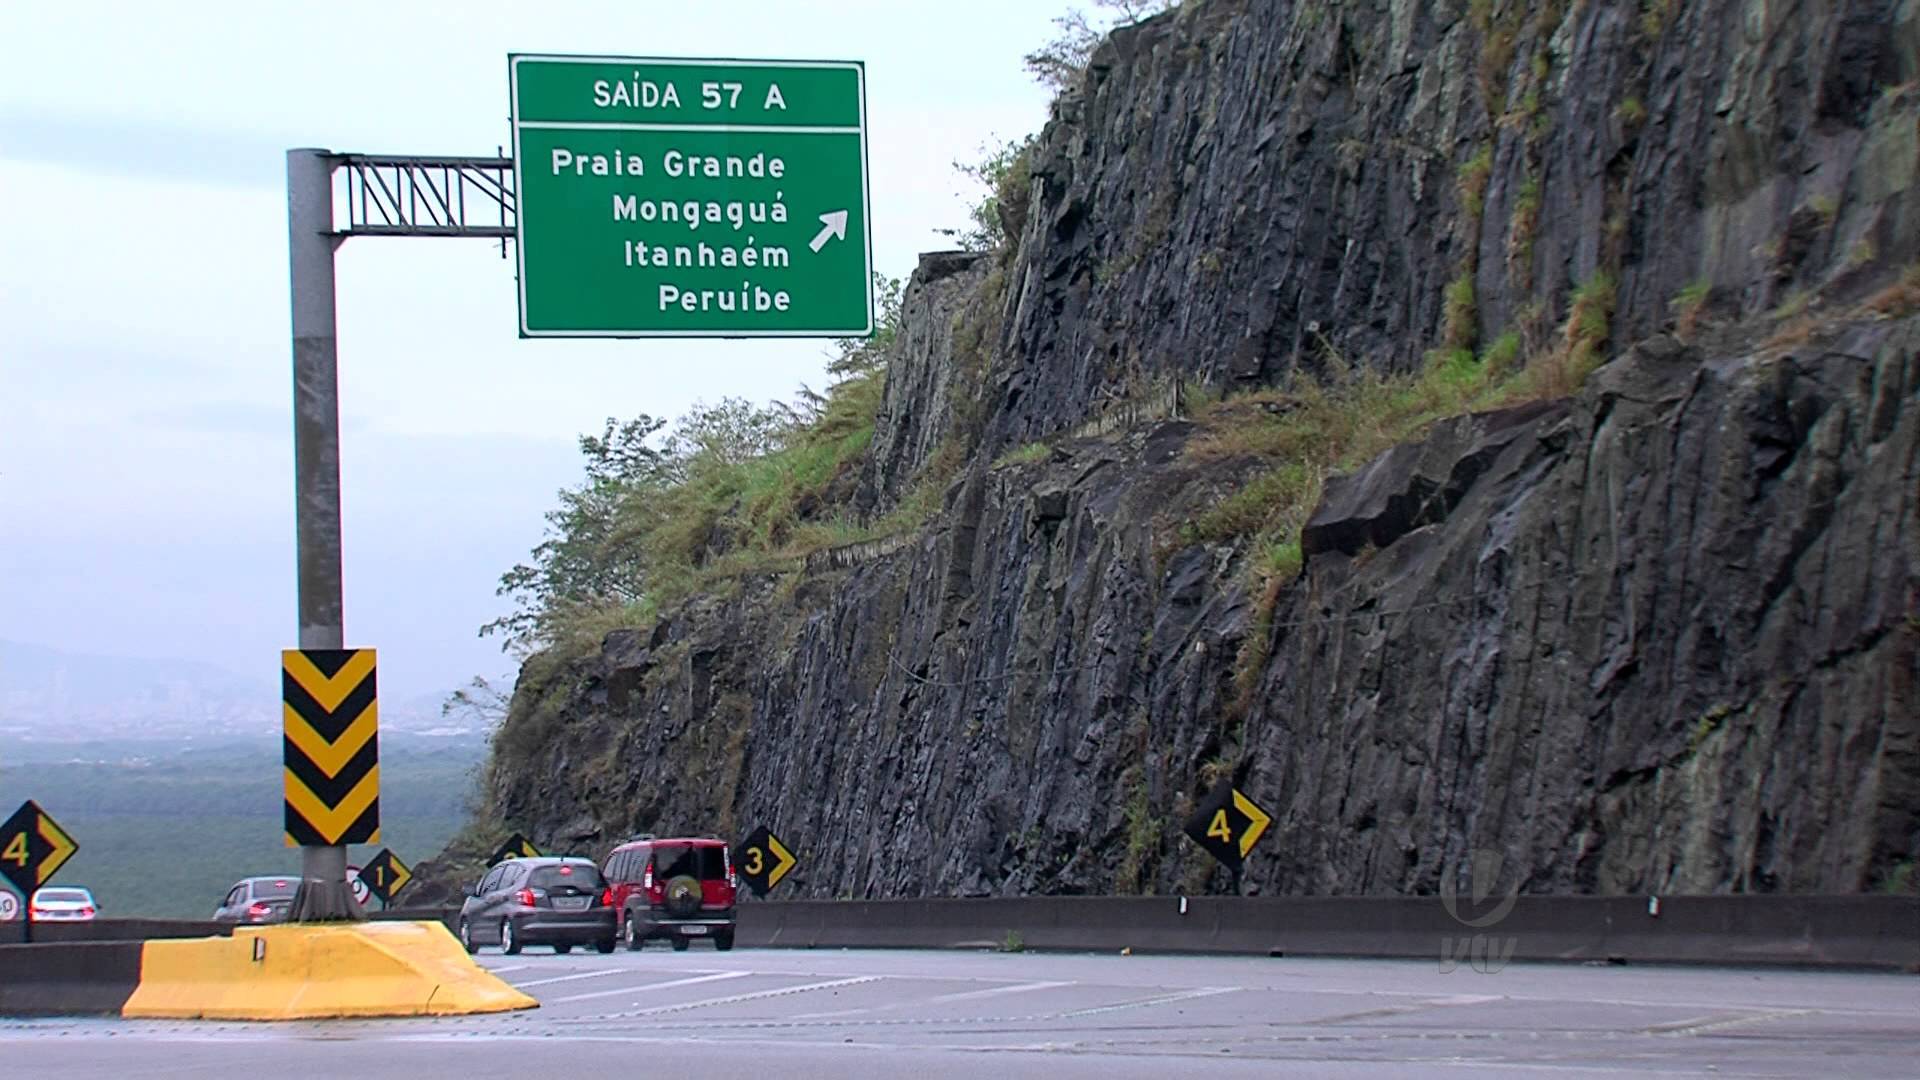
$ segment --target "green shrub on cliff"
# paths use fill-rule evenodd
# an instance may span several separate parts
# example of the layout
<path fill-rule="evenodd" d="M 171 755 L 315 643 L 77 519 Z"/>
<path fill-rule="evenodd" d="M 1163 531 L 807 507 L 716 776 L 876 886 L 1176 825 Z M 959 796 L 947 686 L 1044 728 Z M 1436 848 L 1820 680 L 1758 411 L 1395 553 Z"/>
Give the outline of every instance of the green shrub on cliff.
<path fill-rule="evenodd" d="M 1005 142 L 991 149 L 983 149 L 981 159 L 973 163 L 954 161 L 954 169 L 985 189 L 985 193 L 968 207 L 968 228 L 937 230 L 965 250 L 982 252 L 999 250 L 1013 240 L 1024 219 L 1027 188 L 1031 181 L 1030 164 L 1036 139 L 1031 135 L 1023 140 Z"/>
<path fill-rule="evenodd" d="M 1095 12 L 1091 13 L 1077 6 L 1069 7 L 1066 13 L 1053 19 L 1055 36 L 1025 56 L 1023 62 L 1028 72 L 1039 82 L 1058 93 L 1078 83 L 1095 50 L 1111 30 L 1131 25 L 1175 7 L 1175 0 L 1093 0 Z"/>
<path fill-rule="evenodd" d="M 696 407 L 672 426 L 652 416 L 607 421 L 602 433 L 579 438 L 586 474 L 580 485 L 559 492 L 559 506 L 546 515 L 547 535 L 525 561 L 502 575 L 497 593 L 514 599 L 515 611 L 482 627 L 482 635 L 500 635 L 509 649 L 523 654 L 552 647 L 571 655 L 594 648 L 610 629 L 649 624 L 660 609 L 733 574 L 799 563 L 813 549 L 863 538 L 866 532 L 840 517 L 834 489 L 849 479 L 871 441 L 884 383 L 885 354 L 899 326 L 901 294 L 899 281 L 875 276 L 879 316 L 873 337 L 842 340 L 828 370 L 837 380 L 823 393 L 804 390 L 794 402 L 759 405 L 735 397 Z"/>
<path fill-rule="evenodd" d="M 1240 536 L 1257 537 L 1264 546 L 1295 544 L 1329 474 L 1349 470 L 1416 434 L 1434 420 L 1501 401 L 1508 385 L 1501 377 L 1516 342 L 1503 334 L 1482 357 L 1467 349 L 1436 350 L 1421 373 L 1388 377 L 1368 372 L 1343 385 L 1329 387 L 1302 375 L 1286 386 L 1231 398 L 1194 410 L 1204 432 L 1189 445 L 1189 458 L 1202 462 L 1251 458 L 1272 460 L 1241 488 L 1189 523 L 1182 533 L 1187 542 L 1216 542 Z"/>

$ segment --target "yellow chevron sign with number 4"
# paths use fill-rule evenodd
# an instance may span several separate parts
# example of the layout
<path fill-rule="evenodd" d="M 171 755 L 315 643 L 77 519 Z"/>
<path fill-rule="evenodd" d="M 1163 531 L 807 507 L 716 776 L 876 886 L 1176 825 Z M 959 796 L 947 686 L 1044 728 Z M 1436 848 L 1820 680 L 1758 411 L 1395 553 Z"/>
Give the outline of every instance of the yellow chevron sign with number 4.
<path fill-rule="evenodd" d="M 290 846 L 337 846 L 379 842 L 378 715 L 374 649 L 350 650 L 285 650 L 282 661 L 284 738 L 283 747 L 286 843 Z"/>
<path fill-rule="evenodd" d="M 1248 796 L 1234 787 L 1231 778 L 1224 778 L 1205 798 L 1184 826 L 1187 835 L 1237 874 L 1254 847 L 1270 826 L 1272 817 Z"/>
<path fill-rule="evenodd" d="M 28 799 L 0 827 L 0 875 L 4 875 L 24 897 L 30 897 L 33 891 L 44 885 L 77 852 L 78 844 L 33 801 Z"/>

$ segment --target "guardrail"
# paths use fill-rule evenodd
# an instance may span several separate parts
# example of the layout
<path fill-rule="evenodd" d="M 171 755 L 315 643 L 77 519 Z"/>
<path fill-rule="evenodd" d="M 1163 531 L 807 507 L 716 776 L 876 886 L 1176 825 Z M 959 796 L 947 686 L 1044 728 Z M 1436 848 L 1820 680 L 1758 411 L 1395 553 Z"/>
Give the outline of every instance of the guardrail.
<path fill-rule="evenodd" d="M 742 946 L 816 948 L 981 948 L 1432 959 L 1445 965 L 1480 966 L 1519 961 L 1798 965 L 1920 970 L 1920 896 L 1733 896 L 1631 897 L 1518 896 L 1502 915 L 1497 904 L 1448 903 L 1437 897 L 1259 898 L 1207 897 L 1061 897 L 859 901 L 799 901 L 742 903 L 736 940 Z"/>
<path fill-rule="evenodd" d="M 810 948 L 968 948 L 1432 959 L 1446 965 L 1485 967 L 1510 961 L 1789 965 L 1920 971 L 1920 897 L 1739 895 L 1660 897 L 1518 896 L 1506 911 L 1494 902 L 1476 906 L 1430 897 L 1064 897 L 839 901 L 742 901 L 736 940 L 741 947 Z M 35 941 L 120 941 L 231 934 L 231 924 L 146 920 L 99 920 L 91 923 L 35 924 Z M 398 908 L 371 916 L 376 920 L 457 922 L 456 907 Z M 0 924 L 0 943 L 18 941 L 19 924 Z"/>

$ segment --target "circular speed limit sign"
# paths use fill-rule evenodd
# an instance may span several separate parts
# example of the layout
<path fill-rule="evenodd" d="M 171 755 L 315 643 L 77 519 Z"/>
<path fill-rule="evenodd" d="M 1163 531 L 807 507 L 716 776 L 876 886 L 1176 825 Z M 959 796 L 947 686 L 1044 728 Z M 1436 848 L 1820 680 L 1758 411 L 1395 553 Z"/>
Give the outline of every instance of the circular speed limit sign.
<path fill-rule="evenodd" d="M 357 904 L 365 906 L 370 898 L 370 888 L 360 875 L 360 868 L 355 866 L 349 866 L 347 877 L 354 898 Z"/>
<path fill-rule="evenodd" d="M 19 900 L 13 893 L 4 889 L 0 889 L 0 922 L 14 921 L 20 917 L 21 907 Z"/>

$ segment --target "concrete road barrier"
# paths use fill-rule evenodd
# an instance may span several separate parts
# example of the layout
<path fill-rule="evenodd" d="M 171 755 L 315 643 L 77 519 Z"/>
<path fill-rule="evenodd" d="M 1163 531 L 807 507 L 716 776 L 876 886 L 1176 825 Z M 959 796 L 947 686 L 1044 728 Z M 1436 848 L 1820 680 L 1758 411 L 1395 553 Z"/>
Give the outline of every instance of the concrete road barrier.
<path fill-rule="evenodd" d="M 266 1020 L 471 1014 L 537 1007 L 537 1002 L 476 965 L 455 938 L 439 923 L 384 922 L 357 924 L 275 926 L 239 930 L 230 938 L 147 942 L 140 983 L 122 1011 L 123 1016 L 145 1018 Z"/>
<path fill-rule="evenodd" d="M 14 945 L 0 946 L 0 1016 L 88 1015 L 117 1015 L 139 983 L 143 945 L 138 942 L 93 942 L 87 943 Z"/>
<path fill-rule="evenodd" d="M 204 921 L 130 918 L 126 919 L 100 919 L 81 921 L 36 922 L 32 928 L 33 943 L 133 941 L 231 934 L 234 925 Z M 0 923 L 0 945 L 24 943 L 25 924 L 20 920 Z"/>
<path fill-rule="evenodd" d="M 466 1015 L 537 1007 L 537 1002 L 479 966 L 439 922 L 381 922 L 239 928 L 231 936 L 125 942 L 79 942 L 0 946 L 0 1015 L 116 1015 L 142 1018 L 260 1020 Z"/>
<path fill-rule="evenodd" d="M 1513 960 L 1788 965 L 1920 970 L 1920 897 L 1743 895 L 1658 898 L 1521 896 L 1449 903 L 1437 897 L 1126 897 L 1051 897 L 863 901 L 743 901 L 736 940 L 742 946 L 820 948 L 1000 948 L 1434 959 L 1443 964 L 1484 966 Z"/>
<path fill-rule="evenodd" d="M 36 922 L 32 929 L 33 942 L 38 943 L 105 941 L 138 941 L 232 935 L 237 925 L 229 922 L 135 918 L 109 918 L 67 922 Z M 457 921 L 458 907 L 402 908 L 368 913 L 368 920 L 375 922 L 411 921 L 441 921 L 452 929 Z M 24 922 L 0 922 L 0 945 L 24 943 Z"/>

